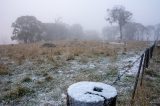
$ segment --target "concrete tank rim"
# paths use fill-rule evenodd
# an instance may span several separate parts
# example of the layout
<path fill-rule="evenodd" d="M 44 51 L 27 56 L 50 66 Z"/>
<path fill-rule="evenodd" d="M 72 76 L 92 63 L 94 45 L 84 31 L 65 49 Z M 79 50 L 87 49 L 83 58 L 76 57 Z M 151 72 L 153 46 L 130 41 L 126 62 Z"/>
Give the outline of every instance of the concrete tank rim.
<path fill-rule="evenodd" d="M 67 94 L 72 98 L 73 98 L 78 101 L 82 101 L 83 103 L 83 101 L 87 103 L 88 102 L 95 102 L 104 101 L 104 98 L 102 98 L 105 97 L 105 99 L 108 99 L 113 98 L 117 96 L 117 92 L 116 88 L 108 84 L 107 84 L 100 82 L 85 81 L 81 81 L 76 83 L 75 83 L 69 86 L 67 90 Z M 97 87 L 97 86 L 103 88 L 103 92 L 97 92 L 91 90 L 95 87 Z M 91 96 L 93 95 L 89 95 L 83 94 L 86 92 L 90 92 L 98 94 L 103 96 L 103 97 L 98 96 L 97 95 Z M 83 88 L 84 86 L 84 90 Z M 90 97 L 92 98 L 89 98 Z"/>

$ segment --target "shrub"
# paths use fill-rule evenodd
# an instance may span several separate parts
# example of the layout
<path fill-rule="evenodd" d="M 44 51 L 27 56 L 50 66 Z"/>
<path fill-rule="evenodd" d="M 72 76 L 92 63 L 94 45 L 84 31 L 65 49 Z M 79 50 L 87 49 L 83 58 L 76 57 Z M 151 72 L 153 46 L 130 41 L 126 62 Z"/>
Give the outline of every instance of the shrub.
<path fill-rule="evenodd" d="M 25 77 L 22 81 L 23 82 L 31 82 L 33 80 L 29 77 Z"/>

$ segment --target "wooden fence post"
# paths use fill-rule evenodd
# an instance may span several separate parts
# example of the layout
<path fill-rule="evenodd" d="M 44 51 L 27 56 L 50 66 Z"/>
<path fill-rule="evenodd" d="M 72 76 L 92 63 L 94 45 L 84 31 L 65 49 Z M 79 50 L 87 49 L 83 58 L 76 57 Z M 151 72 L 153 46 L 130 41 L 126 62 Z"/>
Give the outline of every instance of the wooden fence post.
<path fill-rule="evenodd" d="M 74 84 L 69 87 L 67 93 L 68 97 L 67 98 L 67 106 L 116 106 L 116 104 L 117 92 L 115 88 L 109 85 L 103 83 L 97 82 L 93 82 L 81 81 L 83 82 L 79 82 Z"/>
<path fill-rule="evenodd" d="M 149 49 L 146 49 L 144 59 L 142 70 L 141 79 L 140 86 L 142 86 L 142 83 L 145 69 L 148 68 L 149 62 Z"/>
<path fill-rule="evenodd" d="M 136 78 L 136 81 L 135 82 L 133 91 L 132 96 L 132 100 L 134 100 L 135 94 L 137 87 L 139 78 L 140 72 L 141 71 L 143 62 L 144 55 L 144 53 L 141 57 L 140 63 L 138 71 Z"/>
<path fill-rule="evenodd" d="M 150 60 L 149 53 L 149 48 L 148 48 L 145 53 L 145 57 L 146 61 L 145 68 L 148 68 L 149 64 L 149 58 Z"/>

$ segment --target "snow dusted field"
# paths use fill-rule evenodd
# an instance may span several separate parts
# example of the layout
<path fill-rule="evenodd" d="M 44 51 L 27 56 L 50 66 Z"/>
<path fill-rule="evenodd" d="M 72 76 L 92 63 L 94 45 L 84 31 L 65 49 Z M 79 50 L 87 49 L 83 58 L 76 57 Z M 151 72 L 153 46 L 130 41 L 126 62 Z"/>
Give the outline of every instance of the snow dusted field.
<path fill-rule="evenodd" d="M 5 74 L 0 75 L 0 105 L 4 105 L 6 104 L 10 105 L 23 106 L 44 106 L 48 105 L 59 106 L 66 106 L 66 98 L 67 88 L 71 85 L 77 82 L 82 81 L 89 81 L 102 82 L 108 84 L 112 84 L 119 74 L 120 76 L 124 71 L 126 69 L 130 67 L 130 64 L 139 58 L 144 49 L 142 47 L 141 49 L 129 50 L 127 52 L 123 53 L 120 48 L 115 56 L 100 54 L 83 56 L 81 55 L 75 55 L 73 59 L 73 57 L 68 58 L 64 60 L 61 58 L 65 58 L 63 53 L 56 55 L 52 61 L 44 55 L 42 56 L 30 58 L 26 58 L 19 62 L 7 55 L 2 55 L 2 50 L 1 52 L 0 63 L 2 68 L 2 65 L 5 65 L 2 69 L 10 70 Z M 124 76 L 118 82 L 113 85 L 118 91 L 118 98 L 117 102 L 120 104 L 127 103 L 129 99 L 132 92 L 136 73 L 138 69 L 139 61 L 130 69 L 131 70 L 126 72 Z M 112 44 L 112 46 L 116 45 L 118 44 Z M 106 45 L 110 45 L 107 42 Z M 94 50 L 99 50 L 98 48 Z M 1 49 L 5 49 L 1 47 Z M 6 66 L 8 68 L 4 68 Z"/>

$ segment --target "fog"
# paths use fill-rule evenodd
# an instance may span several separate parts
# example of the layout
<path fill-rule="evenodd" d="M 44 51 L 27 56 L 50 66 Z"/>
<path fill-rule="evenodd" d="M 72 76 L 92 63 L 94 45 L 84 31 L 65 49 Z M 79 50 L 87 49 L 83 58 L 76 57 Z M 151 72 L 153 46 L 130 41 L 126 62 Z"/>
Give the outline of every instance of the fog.
<path fill-rule="evenodd" d="M 116 5 L 122 5 L 128 10 L 133 13 L 133 16 L 132 21 L 144 24 L 145 25 L 154 25 L 160 23 L 160 1 L 158 0 L 0 0 L 0 44 L 5 44 L 12 43 L 14 42 L 9 39 L 12 35 L 12 30 L 11 25 L 17 18 L 21 16 L 28 15 L 34 16 L 39 20 L 46 23 L 50 22 L 54 22 L 56 19 L 60 19 L 64 22 L 70 25 L 75 24 L 81 24 L 85 31 L 86 30 L 97 30 L 100 34 L 102 29 L 105 26 L 109 26 L 110 24 L 105 21 L 105 18 L 107 14 L 106 10 L 115 6 Z"/>

